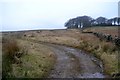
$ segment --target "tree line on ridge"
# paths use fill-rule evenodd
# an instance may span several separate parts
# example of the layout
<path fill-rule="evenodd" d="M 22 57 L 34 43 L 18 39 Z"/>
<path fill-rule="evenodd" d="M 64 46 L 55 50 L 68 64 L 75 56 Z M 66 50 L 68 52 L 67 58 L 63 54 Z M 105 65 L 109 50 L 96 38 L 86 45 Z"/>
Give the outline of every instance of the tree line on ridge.
<path fill-rule="evenodd" d="M 67 29 L 72 28 L 83 28 L 95 26 L 120 26 L 120 17 L 116 17 L 109 19 L 108 19 L 104 17 L 99 17 L 95 19 L 89 16 L 81 16 L 74 18 L 70 19 L 65 23 L 65 27 L 69 28 Z"/>

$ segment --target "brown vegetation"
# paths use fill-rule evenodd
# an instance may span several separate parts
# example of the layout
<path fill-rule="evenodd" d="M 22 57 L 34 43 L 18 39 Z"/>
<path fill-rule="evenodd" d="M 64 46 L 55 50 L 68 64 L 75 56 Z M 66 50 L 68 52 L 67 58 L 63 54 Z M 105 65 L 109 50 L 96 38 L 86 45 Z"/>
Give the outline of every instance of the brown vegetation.
<path fill-rule="evenodd" d="M 77 29 L 69 29 L 67 30 L 56 30 L 48 31 L 50 30 L 32 31 L 24 32 L 23 36 L 22 37 L 23 40 L 20 40 L 20 39 L 16 41 L 10 39 L 6 40 L 3 40 L 3 50 L 4 54 L 6 54 L 6 52 L 13 61 L 16 59 L 13 57 L 17 56 L 17 58 L 19 58 L 16 54 L 22 51 L 22 53 L 26 53 L 26 48 L 21 48 L 20 45 L 20 43 L 23 47 L 23 45 L 27 45 L 28 53 L 28 55 L 20 57 L 20 59 L 22 62 L 21 66 L 15 65 L 17 64 L 12 65 L 13 71 L 10 67 L 11 65 L 7 66 L 6 71 L 8 72 L 11 70 L 12 70 L 12 74 L 14 74 L 14 77 L 38 77 L 39 74 L 39 77 L 46 77 L 49 72 L 51 68 L 52 68 L 56 58 L 55 57 L 54 53 L 46 46 L 44 46 L 40 44 L 35 43 L 36 42 L 46 42 L 63 45 L 69 46 L 73 47 L 78 48 L 92 54 L 101 60 L 103 60 L 102 61 L 104 65 L 104 72 L 111 75 L 114 73 L 118 73 L 118 61 L 117 57 L 118 53 L 118 49 L 115 45 L 110 42 L 102 41 L 94 35 L 87 33 L 82 33 L 81 30 Z M 117 28 L 108 27 L 104 28 L 103 27 L 101 28 L 89 28 L 84 30 L 88 31 L 92 31 L 99 32 L 108 33 L 114 36 L 115 35 L 117 35 Z M 30 36 L 30 35 L 34 35 L 35 36 Z M 6 63 L 5 65 L 2 66 L 6 66 Z M 39 72 L 36 71 L 40 70 L 39 71 Z M 19 42 L 19 46 L 18 44 Z M 11 64 L 10 62 L 9 64 Z M 34 41 L 34 44 L 33 42 Z"/>
<path fill-rule="evenodd" d="M 53 69 L 53 65 L 55 62 L 55 56 L 51 50 L 45 46 L 41 45 L 37 43 L 34 43 L 27 41 L 19 39 L 15 39 L 15 38 L 8 36 L 10 37 L 3 36 L 2 45 L 3 48 L 2 49 L 3 56 L 2 65 L 3 66 L 2 73 L 2 77 L 10 78 L 12 77 L 19 78 L 23 77 L 30 78 L 39 78 L 46 77 L 49 73 L 51 69 L 52 67 Z"/>
<path fill-rule="evenodd" d="M 3 38 L 2 42 L 3 40 L 2 45 L 3 59 L 3 77 L 8 77 L 12 76 L 10 73 L 12 69 L 12 64 L 15 63 L 20 64 L 21 62 L 21 60 L 19 59 L 23 54 L 23 52 L 20 52 L 21 49 L 16 40 L 14 39 L 3 37 Z"/>
<path fill-rule="evenodd" d="M 73 47 L 78 48 L 82 50 L 86 51 L 92 54 L 103 61 L 105 74 L 106 73 L 112 75 L 114 73 L 118 73 L 118 69 L 119 67 L 117 65 L 118 61 L 117 56 L 117 52 L 118 50 L 116 46 L 110 42 L 103 41 L 99 40 L 100 39 L 95 36 L 91 34 L 87 33 L 82 33 L 81 30 L 77 29 L 69 29 L 67 30 L 60 30 L 46 31 L 42 31 L 39 33 L 34 32 L 36 31 L 32 32 L 37 35 L 33 38 L 24 37 L 24 39 L 38 41 L 47 42 L 56 44 L 60 44 Z M 108 33 L 112 35 L 112 36 L 117 35 L 117 27 L 109 27 L 111 28 L 107 27 L 103 28 L 104 27 L 100 28 L 102 27 L 96 28 L 97 27 L 93 28 L 89 28 L 84 30 L 88 31 L 103 32 L 107 34 L 108 34 Z M 32 34 L 29 32 L 27 33 L 25 34 Z"/>

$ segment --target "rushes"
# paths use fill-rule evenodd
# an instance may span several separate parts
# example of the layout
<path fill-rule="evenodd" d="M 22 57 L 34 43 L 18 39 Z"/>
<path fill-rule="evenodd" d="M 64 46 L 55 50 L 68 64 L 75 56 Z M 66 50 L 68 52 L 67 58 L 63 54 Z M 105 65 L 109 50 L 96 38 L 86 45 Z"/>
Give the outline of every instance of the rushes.
<path fill-rule="evenodd" d="M 5 43 L 3 43 L 3 51 L 5 56 L 9 56 L 7 57 L 11 59 L 12 60 L 13 60 L 17 52 L 19 52 L 20 49 L 16 41 L 17 40 L 12 39 L 14 40 L 7 40 L 7 42 Z"/>
<path fill-rule="evenodd" d="M 2 57 L 3 55 L 2 60 L 3 58 L 2 62 L 2 66 L 3 68 L 2 73 L 3 75 L 1 76 L 6 77 L 13 77 L 11 73 L 12 69 L 12 64 L 18 64 L 22 63 L 20 59 L 23 54 L 25 53 L 25 49 L 23 47 L 23 49 L 19 46 L 17 41 L 16 40 L 16 39 L 3 37 L 2 40 L 2 53 L 3 51 Z"/>

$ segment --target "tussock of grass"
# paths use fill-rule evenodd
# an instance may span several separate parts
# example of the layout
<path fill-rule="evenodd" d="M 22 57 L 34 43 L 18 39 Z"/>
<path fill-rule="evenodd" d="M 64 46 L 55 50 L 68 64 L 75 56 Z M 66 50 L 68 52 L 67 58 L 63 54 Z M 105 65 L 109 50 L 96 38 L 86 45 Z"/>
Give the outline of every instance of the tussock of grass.
<path fill-rule="evenodd" d="M 104 62 L 105 70 L 106 73 L 112 75 L 113 73 L 117 73 L 118 71 L 118 66 L 117 68 L 118 64 L 117 66 L 117 60 L 116 55 L 108 55 L 107 53 L 103 53 L 101 56 L 101 58 Z"/>
<path fill-rule="evenodd" d="M 7 38 L 3 38 L 4 42 L 1 43 L 3 43 L 2 46 L 3 58 L 2 56 L 3 60 L 3 63 L 2 61 L 3 65 L 3 69 L 2 73 L 3 75 L 1 76 L 6 77 L 12 77 L 11 70 L 12 72 L 12 64 L 16 63 L 20 63 L 21 62 L 19 58 L 25 53 L 21 53 L 23 52 L 20 53 L 20 52 L 21 48 L 19 47 L 18 42 L 14 39 Z"/>
<path fill-rule="evenodd" d="M 3 51 L 5 56 L 9 56 L 7 57 L 10 58 L 12 61 L 14 58 L 16 53 L 19 52 L 20 49 L 18 45 L 16 40 L 12 39 L 8 40 L 6 41 L 8 42 L 3 43 Z"/>

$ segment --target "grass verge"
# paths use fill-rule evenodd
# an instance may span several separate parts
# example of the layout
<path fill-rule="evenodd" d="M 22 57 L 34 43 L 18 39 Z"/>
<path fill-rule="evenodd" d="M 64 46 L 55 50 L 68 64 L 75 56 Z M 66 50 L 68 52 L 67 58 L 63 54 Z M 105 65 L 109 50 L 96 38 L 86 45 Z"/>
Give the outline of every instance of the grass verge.
<path fill-rule="evenodd" d="M 27 78 L 41 78 L 46 77 L 49 73 L 51 69 L 52 69 L 55 62 L 55 58 L 56 60 L 54 53 L 47 47 L 41 44 L 39 44 L 31 42 L 18 39 L 14 40 L 13 38 L 12 40 L 7 38 L 7 41 L 6 38 L 3 42 L 3 51 L 2 49 L 3 55 L 2 67 L 3 66 L 2 72 L 2 76 L 5 78 L 24 78 L 22 77 Z M 22 51 L 22 56 L 19 56 L 19 54 L 16 54 Z M 16 61 L 20 61 L 20 63 L 18 62 Z"/>
<path fill-rule="evenodd" d="M 47 77 L 49 73 L 53 67 L 55 62 L 55 56 L 54 54 L 48 47 L 41 44 L 39 44 L 27 41 L 19 40 L 20 44 L 24 45 L 25 44 L 27 46 L 28 50 L 28 54 L 22 57 L 21 58 L 22 64 L 18 65 L 14 64 L 12 65 L 13 67 L 13 69 L 12 74 L 15 76 L 13 77 L 17 77 L 21 78 L 19 77 L 34 78 L 42 78 Z"/>

